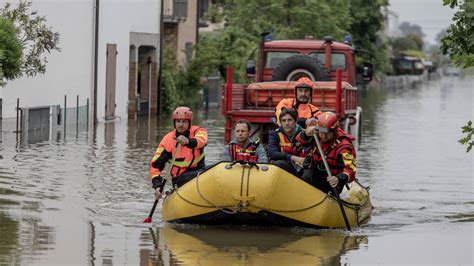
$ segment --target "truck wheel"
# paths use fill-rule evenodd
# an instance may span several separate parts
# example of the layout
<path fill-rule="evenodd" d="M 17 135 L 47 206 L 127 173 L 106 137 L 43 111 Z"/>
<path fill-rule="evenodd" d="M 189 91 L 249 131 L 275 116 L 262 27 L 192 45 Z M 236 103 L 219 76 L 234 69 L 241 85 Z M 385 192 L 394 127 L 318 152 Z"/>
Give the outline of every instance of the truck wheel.
<path fill-rule="evenodd" d="M 302 77 L 307 77 L 314 81 L 329 81 L 329 75 L 323 63 L 316 58 L 311 56 L 303 55 L 296 55 L 286 59 L 282 62 L 274 69 L 272 79 L 275 81 L 279 81 L 284 80 L 289 81 L 293 81 L 297 80 Z"/>

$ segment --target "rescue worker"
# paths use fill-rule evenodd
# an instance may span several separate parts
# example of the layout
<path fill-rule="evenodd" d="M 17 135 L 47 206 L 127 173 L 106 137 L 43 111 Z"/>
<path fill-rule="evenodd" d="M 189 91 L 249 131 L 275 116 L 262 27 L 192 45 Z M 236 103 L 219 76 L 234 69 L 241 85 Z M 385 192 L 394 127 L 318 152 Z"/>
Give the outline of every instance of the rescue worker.
<path fill-rule="evenodd" d="M 284 108 L 279 115 L 279 119 L 281 126 L 277 129 L 269 132 L 268 149 L 268 154 L 273 163 L 281 168 L 294 175 L 298 175 L 298 171 L 302 166 L 305 158 L 304 155 L 303 145 L 296 140 L 296 136 L 303 131 L 302 127 L 296 123 L 298 118 L 296 110 L 291 108 Z"/>
<path fill-rule="evenodd" d="M 276 107 L 276 116 L 278 125 L 281 125 L 279 119 L 279 115 L 283 108 L 292 108 L 296 110 L 298 115 L 298 123 L 301 127 L 305 128 L 310 125 L 314 126 L 316 122 L 316 118 L 321 112 L 318 107 L 311 104 L 313 91 L 315 87 L 314 83 L 310 79 L 306 77 L 301 77 L 296 81 L 295 86 L 295 98 L 285 98 L 280 101 Z"/>
<path fill-rule="evenodd" d="M 173 185 L 180 186 L 197 176 L 197 174 L 205 169 L 205 158 L 204 147 L 207 145 L 208 137 L 207 129 L 196 126 L 192 126 L 193 114 L 190 108 L 186 107 L 178 107 L 172 112 L 172 117 L 175 129 L 165 135 L 159 144 L 150 164 L 150 175 L 155 193 L 156 200 L 161 197 L 160 186 L 166 181 L 162 175 L 162 172 L 167 162 L 172 160 L 175 155 L 174 163 L 169 170 L 172 177 Z"/>
<path fill-rule="evenodd" d="M 234 134 L 235 138 L 227 145 L 224 148 L 222 161 L 241 161 L 255 163 L 267 163 L 268 159 L 265 150 L 258 140 L 252 140 L 249 138 L 250 134 L 251 126 L 250 122 L 244 119 L 237 121 L 234 126 Z"/>
<path fill-rule="evenodd" d="M 356 168 L 356 153 L 353 145 L 354 137 L 343 131 L 339 126 L 338 118 L 336 114 L 332 112 L 324 112 L 317 117 L 317 125 L 308 127 L 297 136 L 297 139 L 301 144 L 312 143 L 314 146 L 311 166 L 303 171 L 301 178 L 326 193 L 332 190 L 331 187 L 335 187 L 340 193 L 344 185 L 355 180 Z M 328 177 L 324 164 L 321 158 L 321 152 L 318 150 L 314 139 L 315 133 L 319 139 L 332 175 Z"/>

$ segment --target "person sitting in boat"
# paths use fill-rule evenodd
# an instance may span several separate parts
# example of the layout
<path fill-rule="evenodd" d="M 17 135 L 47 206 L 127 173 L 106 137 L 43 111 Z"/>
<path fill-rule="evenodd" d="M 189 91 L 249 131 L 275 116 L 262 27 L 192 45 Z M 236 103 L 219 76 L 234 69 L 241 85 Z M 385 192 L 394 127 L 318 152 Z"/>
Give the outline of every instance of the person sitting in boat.
<path fill-rule="evenodd" d="M 222 161 L 238 161 L 256 163 L 267 163 L 268 159 L 265 150 L 258 140 L 252 140 L 249 138 L 250 134 L 251 126 L 250 122 L 244 119 L 237 121 L 234 125 L 234 134 L 235 138 L 227 145 L 224 148 Z"/>
<path fill-rule="evenodd" d="M 298 117 L 295 109 L 289 108 L 283 108 L 279 116 L 279 120 L 281 125 L 278 129 L 269 132 L 268 148 L 267 146 L 269 158 L 272 160 L 272 163 L 292 174 L 296 176 L 301 168 L 305 159 L 304 154 L 303 145 L 296 141 L 296 136 L 304 130 L 297 122 Z"/>
<path fill-rule="evenodd" d="M 319 108 L 310 103 L 312 99 L 312 94 L 315 87 L 314 83 L 310 79 L 306 77 L 301 77 L 296 81 L 295 88 L 295 98 L 285 98 L 280 101 L 277 105 L 275 114 L 277 119 L 277 124 L 281 125 L 279 120 L 280 114 L 283 108 L 292 108 L 296 110 L 298 115 L 298 124 L 304 128 L 310 125 L 314 126 L 316 122 L 316 118 L 321 112 Z"/>
<path fill-rule="evenodd" d="M 201 171 L 205 168 L 205 157 L 204 148 L 207 144 L 208 138 L 208 133 L 206 129 L 201 127 L 192 125 L 193 113 L 189 107 L 178 107 L 172 112 L 172 117 L 174 125 L 174 130 L 165 135 L 159 144 L 150 164 L 150 175 L 157 200 L 161 197 L 160 186 L 167 181 L 163 178 L 162 173 L 166 163 L 170 161 L 173 163 L 169 171 L 172 177 L 172 181 L 174 185 L 180 186 L 192 179 Z"/>
<path fill-rule="evenodd" d="M 354 137 L 343 131 L 339 126 L 338 118 L 336 114 L 332 112 L 324 112 L 317 117 L 317 126 L 309 126 L 297 136 L 297 141 L 303 144 L 311 143 L 314 146 L 311 166 L 303 171 L 301 178 L 324 192 L 330 191 L 331 187 L 335 187 L 339 192 L 342 191 L 344 185 L 355 180 L 356 168 L 356 152 L 353 145 Z M 332 175 L 328 177 L 324 164 L 321 158 L 321 153 L 318 149 L 314 137 L 319 139 L 329 167 Z"/>

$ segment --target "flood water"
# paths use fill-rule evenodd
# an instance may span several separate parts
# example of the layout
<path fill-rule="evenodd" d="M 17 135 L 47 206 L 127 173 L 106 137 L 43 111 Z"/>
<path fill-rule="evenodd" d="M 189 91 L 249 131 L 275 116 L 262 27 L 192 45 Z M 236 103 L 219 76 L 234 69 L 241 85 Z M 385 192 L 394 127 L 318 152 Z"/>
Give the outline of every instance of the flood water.
<path fill-rule="evenodd" d="M 358 155 L 358 178 L 363 184 L 371 187 L 371 198 L 375 208 L 369 223 L 350 232 L 343 230 L 317 230 L 301 228 L 175 226 L 161 222 L 158 208 L 151 225 L 140 223 L 148 214 L 154 200 L 148 179 L 148 164 L 161 137 L 172 128 L 169 120 L 163 122 L 145 117 L 135 121 L 118 120 L 112 123 L 99 124 L 96 132 L 73 132 L 57 141 L 44 141 L 30 144 L 17 141 L 11 121 L 4 120 L 1 136 L 0 153 L 0 265 L 63 265 L 67 264 L 94 265 L 166 265 L 187 264 L 191 265 L 306 264 L 310 265 L 383 264 L 422 264 L 473 265 L 474 213 L 473 152 L 466 154 L 466 148 L 456 141 L 462 136 L 460 127 L 473 118 L 473 77 L 432 80 L 411 88 L 397 89 L 376 88 L 361 90 L 360 104 L 363 108 L 363 133 Z M 217 162 L 223 146 L 224 121 L 218 110 L 199 114 L 199 123 L 209 130 L 209 143 L 206 149 L 208 165 Z"/>

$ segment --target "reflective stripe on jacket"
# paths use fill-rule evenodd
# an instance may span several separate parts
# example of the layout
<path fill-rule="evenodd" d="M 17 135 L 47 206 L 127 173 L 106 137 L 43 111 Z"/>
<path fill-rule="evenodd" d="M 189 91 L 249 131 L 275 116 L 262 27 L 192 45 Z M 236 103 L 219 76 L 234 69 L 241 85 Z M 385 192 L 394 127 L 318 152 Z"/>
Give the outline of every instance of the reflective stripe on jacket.
<path fill-rule="evenodd" d="M 208 136 L 206 129 L 195 126 L 191 126 L 188 138 L 190 141 L 187 145 L 180 148 L 170 172 L 172 177 L 180 176 L 190 168 L 200 168 L 205 166 L 205 157 L 204 148 L 207 144 Z M 161 171 L 164 169 L 165 165 L 172 157 L 175 153 L 177 144 L 176 139 L 179 135 L 175 129 L 164 136 L 159 145 L 150 164 L 150 178 L 152 179 L 157 176 L 161 176 Z"/>
<path fill-rule="evenodd" d="M 338 128 L 336 132 L 335 140 L 330 143 L 326 143 L 320 142 L 325 155 L 328 164 L 331 169 L 331 174 L 336 176 L 337 175 L 343 174 L 347 176 L 348 182 L 352 182 L 355 178 L 357 168 L 356 165 L 356 153 L 352 141 L 354 141 L 354 137 L 343 131 L 342 129 Z M 314 144 L 313 152 L 313 159 L 315 163 L 315 167 L 318 167 L 321 172 L 326 172 L 322 161 L 321 156 L 314 141 L 313 137 L 310 138 L 304 135 L 304 131 L 297 136 L 298 141 L 304 144 L 310 142 Z"/>
<path fill-rule="evenodd" d="M 224 147 L 223 157 L 222 160 L 225 161 L 243 161 L 263 163 L 267 163 L 268 159 L 265 150 L 258 140 L 256 141 L 250 141 L 245 148 L 241 147 L 234 139 L 229 144 Z"/>
<path fill-rule="evenodd" d="M 291 162 L 291 155 L 301 156 L 305 156 L 302 148 L 302 144 L 296 141 L 296 137 L 303 129 L 297 124 L 294 136 L 289 137 L 284 131 L 282 127 L 280 127 L 274 131 L 271 131 L 269 135 L 268 148 L 268 152 L 270 159 L 275 161 L 278 160 L 285 160 Z"/>

